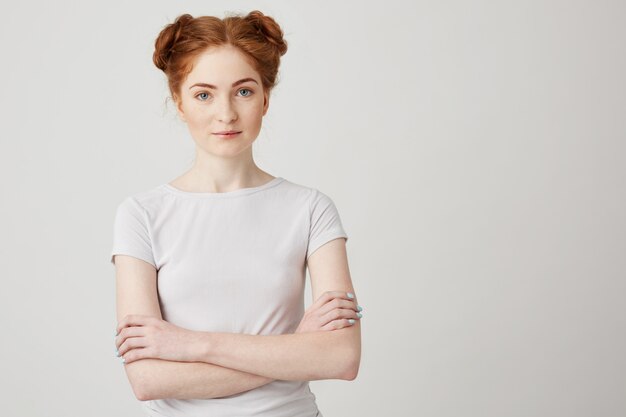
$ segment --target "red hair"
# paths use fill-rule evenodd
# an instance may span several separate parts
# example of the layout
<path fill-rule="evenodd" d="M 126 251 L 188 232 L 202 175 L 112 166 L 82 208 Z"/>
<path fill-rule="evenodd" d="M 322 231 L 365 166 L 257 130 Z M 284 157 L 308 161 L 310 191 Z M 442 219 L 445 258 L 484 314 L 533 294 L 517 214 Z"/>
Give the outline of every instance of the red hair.
<path fill-rule="evenodd" d="M 287 52 L 287 45 L 280 27 L 273 18 L 264 14 L 257 9 L 245 15 L 231 14 L 223 19 L 212 16 L 200 16 L 195 18 L 189 14 L 179 15 L 173 23 L 166 25 L 159 34 L 155 42 L 155 50 L 153 54 L 153 62 L 167 77 L 170 93 L 176 102 L 180 97 L 180 86 L 191 71 L 196 57 L 211 47 L 226 45 L 231 45 L 239 49 L 249 60 L 254 69 L 260 74 L 263 87 L 269 94 L 275 85 L 281 56 Z"/>

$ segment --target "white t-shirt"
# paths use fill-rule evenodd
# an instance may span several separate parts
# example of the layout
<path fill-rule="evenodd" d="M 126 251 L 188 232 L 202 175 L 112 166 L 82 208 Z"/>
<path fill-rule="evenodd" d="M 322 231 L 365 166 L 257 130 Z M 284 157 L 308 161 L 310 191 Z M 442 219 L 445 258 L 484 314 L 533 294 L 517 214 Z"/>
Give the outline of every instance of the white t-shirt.
<path fill-rule="evenodd" d="M 159 301 L 163 319 L 178 326 L 197 331 L 240 333 L 262 335 L 294 333 L 304 313 L 305 268 L 308 257 L 324 243 L 337 238 L 348 239 L 334 202 L 325 194 L 316 189 L 293 183 L 280 176 L 260 186 L 219 193 L 194 193 L 180 190 L 166 183 L 128 197 L 119 204 L 116 212 L 111 263 L 115 254 L 131 255 L 156 267 Z M 227 397 L 212 399 L 160 399 L 141 402 L 147 413 L 154 416 L 204 416 L 227 417 L 263 416 L 270 417 L 321 417 L 308 381 L 291 381 L 277 380 L 260 387 Z"/>

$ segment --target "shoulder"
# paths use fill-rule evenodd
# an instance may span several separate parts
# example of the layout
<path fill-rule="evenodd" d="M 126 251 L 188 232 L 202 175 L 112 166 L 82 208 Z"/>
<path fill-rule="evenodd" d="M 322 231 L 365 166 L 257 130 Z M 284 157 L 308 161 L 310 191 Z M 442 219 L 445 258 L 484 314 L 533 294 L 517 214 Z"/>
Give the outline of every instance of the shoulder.
<path fill-rule="evenodd" d="M 282 191 L 291 196 L 300 199 L 302 202 L 307 204 L 311 209 L 320 204 L 325 204 L 332 203 L 332 198 L 327 194 L 323 192 L 318 188 L 301 184 L 284 179 L 283 184 Z"/>
<path fill-rule="evenodd" d="M 331 197 L 326 193 L 317 188 L 294 183 L 289 183 L 294 192 L 302 198 L 302 205 L 307 208 L 310 232 L 309 236 L 310 240 L 309 252 L 311 253 L 320 245 L 326 242 L 328 239 L 336 237 L 345 237 L 347 241 L 347 234 L 344 229 L 339 212 L 335 203 Z"/>
<path fill-rule="evenodd" d="M 140 191 L 124 197 L 118 204 L 118 211 L 125 211 L 151 213 L 163 206 L 163 202 L 166 194 L 162 185 L 158 185 L 149 189 Z"/>

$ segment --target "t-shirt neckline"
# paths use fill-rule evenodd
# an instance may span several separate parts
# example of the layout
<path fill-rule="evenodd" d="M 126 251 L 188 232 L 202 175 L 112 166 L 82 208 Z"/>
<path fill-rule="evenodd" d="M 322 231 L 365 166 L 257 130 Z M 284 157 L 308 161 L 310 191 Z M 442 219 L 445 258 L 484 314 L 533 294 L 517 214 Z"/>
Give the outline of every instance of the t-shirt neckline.
<path fill-rule="evenodd" d="M 279 176 L 259 186 L 243 188 L 226 192 L 190 192 L 179 189 L 167 183 L 162 184 L 161 187 L 170 193 L 182 196 L 200 198 L 212 198 L 216 199 L 247 195 L 276 186 L 285 179 Z"/>

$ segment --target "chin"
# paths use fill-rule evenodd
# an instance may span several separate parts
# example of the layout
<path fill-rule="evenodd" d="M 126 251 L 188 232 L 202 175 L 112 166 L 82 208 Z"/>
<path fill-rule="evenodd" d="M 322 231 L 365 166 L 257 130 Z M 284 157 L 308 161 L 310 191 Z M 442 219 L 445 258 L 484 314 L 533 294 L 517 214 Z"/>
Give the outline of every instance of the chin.
<path fill-rule="evenodd" d="M 217 157 L 228 158 L 236 157 L 246 152 L 250 145 L 245 146 L 224 146 L 216 147 L 209 149 L 203 148 L 203 151 L 207 153 Z"/>

